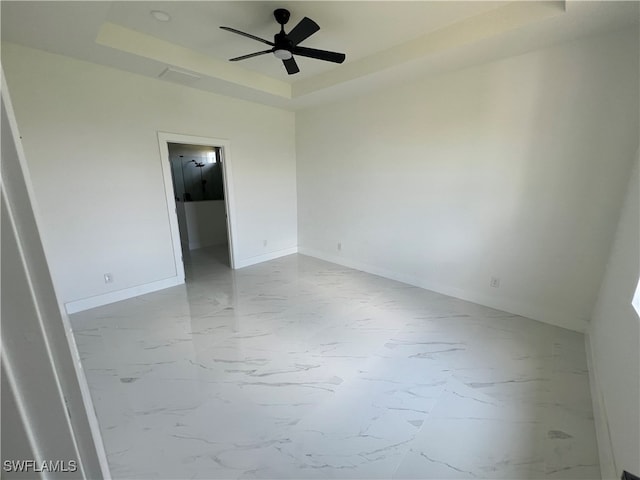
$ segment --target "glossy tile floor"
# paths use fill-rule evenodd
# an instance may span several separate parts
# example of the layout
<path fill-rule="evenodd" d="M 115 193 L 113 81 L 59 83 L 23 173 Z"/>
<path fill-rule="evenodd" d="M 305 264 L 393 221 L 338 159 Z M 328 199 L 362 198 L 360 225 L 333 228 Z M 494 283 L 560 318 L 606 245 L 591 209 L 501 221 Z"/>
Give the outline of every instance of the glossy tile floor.
<path fill-rule="evenodd" d="M 233 272 L 220 261 L 220 249 L 204 249 L 191 254 L 187 284 L 74 315 L 72 319 L 114 478 L 375 478 L 596 479 L 599 473 L 583 335 L 297 254 Z"/>

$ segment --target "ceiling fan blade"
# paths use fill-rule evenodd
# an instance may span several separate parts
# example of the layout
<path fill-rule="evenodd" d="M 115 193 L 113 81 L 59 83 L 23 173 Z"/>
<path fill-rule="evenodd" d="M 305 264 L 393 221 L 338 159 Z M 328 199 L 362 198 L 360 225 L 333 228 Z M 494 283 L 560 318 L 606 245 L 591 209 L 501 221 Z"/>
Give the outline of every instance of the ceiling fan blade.
<path fill-rule="evenodd" d="M 289 33 L 287 37 L 292 43 L 294 47 L 318 31 L 320 28 L 314 21 L 307 17 L 304 17 Z"/>
<path fill-rule="evenodd" d="M 274 43 L 253 35 L 234 29 L 230 27 L 220 26 L 221 29 L 247 37 L 261 42 L 274 47 Z"/>
<path fill-rule="evenodd" d="M 293 54 L 326 61 L 337 63 L 343 63 L 346 58 L 346 55 L 342 53 L 334 52 L 303 47 L 295 46 L 292 50 Z"/>
<path fill-rule="evenodd" d="M 262 55 L 273 52 L 273 49 L 268 49 L 270 50 L 266 50 L 249 54 L 229 59 L 229 61 L 237 61 L 246 59 Z"/>
<path fill-rule="evenodd" d="M 298 66 L 294 58 L 293 57 L 287 60 L 283 60 L 283 63 L 289 75 L 291 75 L 299 72 L 300 71 Z"/>

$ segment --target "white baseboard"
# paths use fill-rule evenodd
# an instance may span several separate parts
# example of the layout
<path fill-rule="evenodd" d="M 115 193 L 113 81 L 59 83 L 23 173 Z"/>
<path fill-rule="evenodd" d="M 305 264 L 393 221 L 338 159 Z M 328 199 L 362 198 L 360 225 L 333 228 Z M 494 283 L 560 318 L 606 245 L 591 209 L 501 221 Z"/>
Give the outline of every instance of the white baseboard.
<path fill-rule="evenodd" d="M 111 292 L 87 298 L 69 302 L 64 304 L 67 314 L 71 314 L 123 300 L 182 284 L 184 283 L 184 279 L 177 276 L 149 283 Z"/>
<path fill-rule="evenodd" d="M 573 315 L 505 299 L 501 299 L 478 292 L 469 291 L 438 284 L 432 284 L 416 277 L 395 272 L 382 268 L 352 260 L 341 256 L 332 254 L 305 247 L 298 247 L 299 253 L 344 266 L 405 283 L 429 290 L 434 292 L 468 301 L 492 308 L 564 328 L 582 333 L 586 332 L 587 322 L 576 318 Z"/>
<path fill-rule="evenodd" d="M 297 253 L 298 251 L 298 246 L 288 248 L 268 253 L 243 259 L 239 259 L 235 260 L 235 269 L 237 269 L 253 265 L 285 256 Z"/>
<path fill-rule="evenodd" d="M 64 306 L 67 314 L 71 314 L 123 300 L 182 284 L 184 283 L 184 278 L 174 277 L 121 290 L 110 292 L 104 294 L 65 303 Z M 241 268 L 274 259 L 284 256 L 297 253 L 298 249 L 297 246 L 277 251 L 240 260 L 235 262 L 235 268 Z"/>
<path fill-rule="evenodd" d="M 604 400 L 598 379 L 597 370 L 591 342 L 591 335 L 587 332 L 585 335 L 585 345 L 590 388 L 598 449 L 601 474 L 602 480 L 615 480 L 619 479 L 615 465 L 615 461 L 608 420 Z"/>

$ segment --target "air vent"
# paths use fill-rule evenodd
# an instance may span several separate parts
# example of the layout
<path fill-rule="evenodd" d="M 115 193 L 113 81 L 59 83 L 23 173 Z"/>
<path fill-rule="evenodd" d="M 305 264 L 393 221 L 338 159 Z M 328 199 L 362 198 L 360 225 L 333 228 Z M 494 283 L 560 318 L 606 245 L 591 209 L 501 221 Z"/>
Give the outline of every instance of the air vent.
<path fill-rule="evenodd" d="M 192 73 L 168 67 L 159 75 L 161 79 L 177 83 L 188 85 L 192 84 L 196 81 L 202 77 L 198 75 L 193 73 Z"/>

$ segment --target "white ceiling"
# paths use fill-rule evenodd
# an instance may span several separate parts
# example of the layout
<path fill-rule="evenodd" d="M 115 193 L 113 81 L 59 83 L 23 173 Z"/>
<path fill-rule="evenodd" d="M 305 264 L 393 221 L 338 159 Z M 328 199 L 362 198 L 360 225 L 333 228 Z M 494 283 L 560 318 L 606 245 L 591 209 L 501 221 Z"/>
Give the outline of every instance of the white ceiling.
<path fill-rule="evenodd" d="M 578 37 L 637 25 L 639 20 L 639 2 L 588 1 L 508 2 L 468 1 L 284 1 L 280 2 L 266 1 L 126 1 L 112 2 L 90 1 L 3 1 L 1 5 L 2 40 L 69 56 L 156 78 L 169 67 L 196 75 L 188 83 L 192 87 L 293 109 L 396 83 L 418 75 L 427 75 L 520 53 Z M 265 44 L 219 29 L 224 25 L 270 40 L 280 28 L 273 17 L 274 8 L 288 8 L 292 16 L 286 27 L 287 32 L 305 15 L 320 24 L 321 30 L 303 42 L 304 46 L 347 53 L 347 60 L 340 65 L 296 56 L 301 72 L 288 76 L 281 62 L 269 54 L 239 62 L 227 62 L 228 58 L 266 49 Z M 170 22 L 158 22 L 150 13 L 153 9 L 167 12 L 171 17 Z"/>

